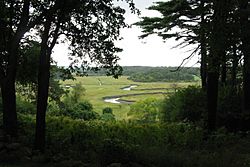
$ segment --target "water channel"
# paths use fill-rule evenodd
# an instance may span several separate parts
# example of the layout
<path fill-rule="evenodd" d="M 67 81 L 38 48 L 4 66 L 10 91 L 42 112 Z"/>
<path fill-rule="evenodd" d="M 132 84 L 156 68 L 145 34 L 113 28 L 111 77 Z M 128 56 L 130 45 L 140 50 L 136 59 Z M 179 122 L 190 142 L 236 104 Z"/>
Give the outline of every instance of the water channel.
<path fill-rule="evenodd" d="M 127 94 L 123 95 L 109 96 L 103 97 L 104 102 L 116 104 L 132 104 L 136 101 L 123 100 L 120 98 L 124 97 L 133 96 L 143 95 L 150 94 L 169 94 L 165 92 L 147 92 L 145 93 L 141 93 Z M 138 86 L 139 85 L 132 85 L 128 86 L 121 88 L 122 90 L 129 91 L 134 88 Z"/>

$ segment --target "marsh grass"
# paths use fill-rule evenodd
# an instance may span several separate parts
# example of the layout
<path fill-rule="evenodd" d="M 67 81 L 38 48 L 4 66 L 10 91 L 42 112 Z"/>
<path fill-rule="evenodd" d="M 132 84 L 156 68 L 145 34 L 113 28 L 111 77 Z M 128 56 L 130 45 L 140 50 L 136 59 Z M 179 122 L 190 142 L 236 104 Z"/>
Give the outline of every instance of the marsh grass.
<path fill-rule="evenodd" d="M 93 105 L 95 111 L 101 115 L 103 108 L 108 107 L 112 108 L 117 120 L 127 120 L 127 114 L 130 109 L 130 104 L 117 104 L 107 103 L 103 101 L 103 97 L 108 96 L 121 95 L 137 93 L 154 92 L 160 92 L 158 90 L 154 90 L 154 88 L 167 88 L 160 91 L 165 92 L 169 92 L 169 88 L 176 88 L 187 87 L 188 85 L 199 84 L 198 82 L 182 82 L 178 83 L 168 82 L 153 82 L 151 83 L 135 82 L 128 80 L 128 76 L 123 76 L 118 79 L 115 79 L 111 77 L 103 76 L 90 76 L 86 77 L 76 77 L 75 76 L 76 80 L 68 80 L 61 82 L 63 86 L 68 85 L 73 85 L 80 82 L 86 90 L 85 95 L 86 93 L 86 99 L 90 101 Z M 148 95 L 134 96 L 124 97 L 121 99 L 128 100 L 132 100 L 134 101 L 143 100 L 150 97 L 151 98 L 163 99 L 167 95 L 158 94 L 153 95 Z M 121 89 L 122 88 L 130 85 L 139 85 L 130 91 L 126 91 Z"/>

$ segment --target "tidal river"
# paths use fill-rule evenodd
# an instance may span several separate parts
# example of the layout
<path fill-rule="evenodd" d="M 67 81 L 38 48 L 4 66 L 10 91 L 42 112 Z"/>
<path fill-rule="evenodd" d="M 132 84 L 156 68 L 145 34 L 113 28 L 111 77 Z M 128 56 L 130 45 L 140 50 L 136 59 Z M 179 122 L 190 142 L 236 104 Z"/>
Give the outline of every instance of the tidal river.
<path fill-rule="evenodd" d="M 119 97 L 110 97 L 104 98 L 104 101 L 108 103 L 121 104 L 121 103 L 126 104 L 131 104 L 134 102 L 132 101 L 128 101 L 122 100 L 119 98 L 123 96 L 122 95 Z M 139 85 L 131 85 L 121 88 L 122 90 L 129 91 L 133 88 L 137 87 Z"/>
<path fill-rule="evenodd" d="M 144 92 L 142 93 L 137 93 L 129 94 L 119 95 L 109 96 L 103 97 L 103 100 L 108 103 L 121 104 L 131 104 L 135 102 L 136 101 L 124 100 L 120 99 L 123 97 L 135 96 L 142 95 L 158 94 L 170 94 L 167 92 Z M 125 87 L 122 88 L 120 89 L 128 91 L 135 87 L 137 87 L 137 85 L 132 85 Z M 159 89 L 158 87 L 157 90 Z"/>

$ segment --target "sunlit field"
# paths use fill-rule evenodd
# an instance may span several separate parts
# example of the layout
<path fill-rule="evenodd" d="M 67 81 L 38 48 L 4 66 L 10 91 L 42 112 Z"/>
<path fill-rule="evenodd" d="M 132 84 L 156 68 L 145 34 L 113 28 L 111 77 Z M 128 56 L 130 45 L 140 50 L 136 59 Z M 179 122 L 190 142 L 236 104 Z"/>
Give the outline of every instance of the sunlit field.
<path fill-rule="evenodd" d="M 107 107 L 111 107 L 113 110 L 113 112 L 118 120 L 127 120 L 127 113 L 129 110 L 131 104 L 116 104 L 108 103 L 103 101 L 103 97 L 130 94 L 136 94 L 153 92 L 157 92 L 170 93 L 174 91 L 179 88 L 185 87 L 189 85 L 200 84 L 197 82 L 181 82 L 177 83 L 169 82 L 156 82 L 150 83 L 134 82 L 127 79 L 129 77 L 125 76 L 119 77 L 119 79 L 115 79 L 111 77 L 103 76 L 90 76 L 86 77 L 76 77 L 76 80 L 67 80 L 61 83 L 64 85 L 73 85 L 80 82 L 86 90 L 86 96 L 85 94 L 86 99 L 90 101 L 93 105 L 95 112 L 101 113 L 103 108 Z M 124 97 L 120 98 L 124 100 L 129 100 L 136 101 L 145 99 L 149 97 L 159 99 L 164 99 L 168 94 L 147 94 L 145 95 L 141 95 Z M 130 91 L 121 89 L 125 87 L 130 85 L 138 85 Z"/>

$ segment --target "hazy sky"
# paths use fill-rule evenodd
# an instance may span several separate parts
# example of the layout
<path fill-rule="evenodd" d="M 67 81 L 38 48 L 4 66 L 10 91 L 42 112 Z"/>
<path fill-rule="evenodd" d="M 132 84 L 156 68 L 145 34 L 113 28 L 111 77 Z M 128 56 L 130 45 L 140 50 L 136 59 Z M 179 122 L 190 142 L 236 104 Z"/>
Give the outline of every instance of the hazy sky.
<path fill-rule="evenodd" d="M 174 40 L 168 40 L 164 43 L 162 39 L 156 35 L 150 36 L 142 40 L 137 37 L 142 34 L 140 28 L 133 26 L 132 28 L 126 29 L 122 29 L 121 33 L 123 40 L 116 42 L 117 46 L 123 49 L 123 52 L 118 54 L 120 58 L 119 64 L 123 66 L 179 66 L 182 60 L 190 54 L 190 52 L 187 52 L 188 48 L 180 49 L 176 48 L 170 49 L 179 43 Z M 56 46 L 54 50 L 53 57 L 58 63 L 61 66 L 65 66 L 69 64 L 68 57 L 67 47 L 64 43 Z M 141 9 L 141 16 L 161 16 L 156 12 L 145 9 L 150 6 L 155 2 L 160 0 L 134 0 L 137 8 Z M 127 23 L 131 24 L 139 21 L 139 17 L 127 11 L 125 17 Z M 193 66 L 198 60 L 197 56 L 190 61 L 185 66 Z M 119 2 L 119 6 L 120 5 L 127 8 L 127 4 L 123 2 Z"/>

